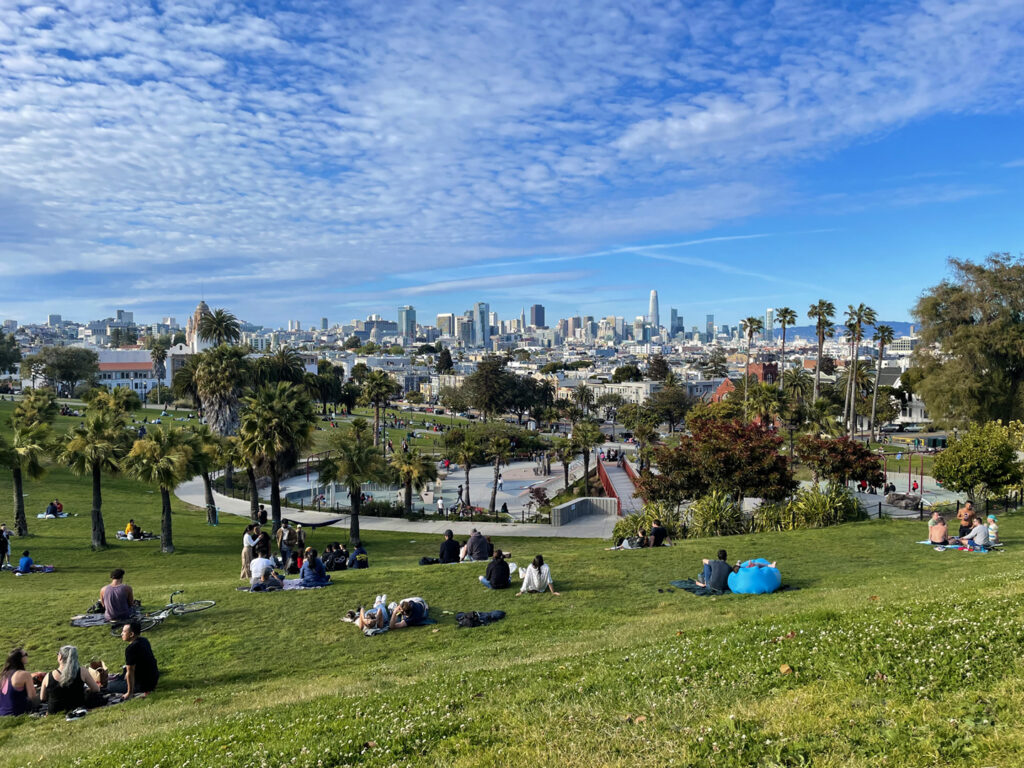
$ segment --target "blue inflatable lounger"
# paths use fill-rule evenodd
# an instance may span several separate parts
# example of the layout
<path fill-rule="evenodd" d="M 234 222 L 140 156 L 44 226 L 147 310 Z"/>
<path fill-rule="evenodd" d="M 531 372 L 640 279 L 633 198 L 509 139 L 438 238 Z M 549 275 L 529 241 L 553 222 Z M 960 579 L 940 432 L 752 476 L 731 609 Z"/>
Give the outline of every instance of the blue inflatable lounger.
<path fill-rule="evenodd" d="M 728 574 L 728 586 L 732 592 L 742 594 L 766 594 L 771 593 L 779 589 L 782 583 L 781 574 L 777 567 L 771 567 L 771 562 L 763 558 L 759 558 L 742 562 L 738 571 Z"/>

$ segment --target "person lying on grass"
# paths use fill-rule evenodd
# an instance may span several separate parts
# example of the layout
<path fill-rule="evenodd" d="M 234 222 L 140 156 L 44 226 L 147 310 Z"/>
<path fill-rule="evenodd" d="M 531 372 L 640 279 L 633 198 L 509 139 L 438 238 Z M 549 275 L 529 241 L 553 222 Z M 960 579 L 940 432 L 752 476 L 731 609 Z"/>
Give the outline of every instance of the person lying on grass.
<path fill-rule="evenodd" d="M 557 597 L 561 594 L 554 590 L 549 567 L 544 562 L 542 555 L 538 554 L 527 568 L 520 571 L 522 582 L 519 590 L 516 594 L 517 597 L 527 592 L 538 593 L 548 590 Z"/>
<path fill-rule="evenodd" d="M 389 623 L 390 629 L 399 629 L 422 624 L 427 617 L 428 607 L 425 601 L 417 597 L 405 599 L 398 603 L 391 615 Z"/>
<path fill-rule="evenodd" d="M 932 513 L 931 519 L 929 521 L 929 543 L 937 545 L 945 545 L 949 542 L 947 525 L 941 514 L 937 511 Z"/>

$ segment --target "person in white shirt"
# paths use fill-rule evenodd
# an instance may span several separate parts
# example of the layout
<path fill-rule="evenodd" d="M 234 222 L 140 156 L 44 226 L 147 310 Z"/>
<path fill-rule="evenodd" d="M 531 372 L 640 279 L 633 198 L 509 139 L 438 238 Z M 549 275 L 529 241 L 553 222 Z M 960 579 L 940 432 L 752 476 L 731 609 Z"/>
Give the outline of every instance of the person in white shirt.
<path fill-rule="evenodd" d="M 250 570 L 251 574 L 250 581 L 251 586 L 256 586 L 262 582 L 264 574 L 267 570 L 273 572 L 275 563 L 271 559 L 262 557 L 253 558 L 250 564 Z"/>
<path fill-rule="evenodd" d="M 241 555 L 242 561 L 242 565 L 240 577 L 243 580 L 251 580 L 251 565 L 257 534 L 254 532 L 257 526 L 253 524 L 249 524 L 246 528 L 243 537 L 243 547 Z"/>
<path fill-rule="evenodd" d="M 544 562 L 542 555 L 537 555 L 528 567 L 519 571 L 522 581 L 520 589 L 515 596 L 519 596 L 526 592 L 533 592 L 538 593 L 547 590 L 557 597 L 560 593 L 554 590 L 549 567 Z"/>

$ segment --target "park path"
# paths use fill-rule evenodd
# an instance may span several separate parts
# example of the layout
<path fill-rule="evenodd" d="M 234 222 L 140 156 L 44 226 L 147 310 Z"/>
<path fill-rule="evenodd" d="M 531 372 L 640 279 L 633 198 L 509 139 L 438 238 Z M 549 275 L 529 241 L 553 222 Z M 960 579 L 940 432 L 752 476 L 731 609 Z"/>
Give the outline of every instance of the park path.
<path fill-rule="evenodd" d="M 621 515 L 626 515 L 642 512 L 643 501 L 636 493 L 634 484 L 626 471 L 615 462 L 602 462 L 606 474 L 620 502 Z"/>
<path fill-rule="evenodd" d="M 466 536 L 475 528 L 486 536 L 610 539 L 617 517 L 600 515 L 585 516 L 562 526 L 551 526 L 546 524 L 514 523 L 461 522 L 440 520 L 412 521 L 401 518 L 385 518 L 360 515 L 359 522 L 361 530 L 395 531 L 421 535 L 441 535 L 449 528 L 458 536 Z M 306 525 L 319 525 L 335 519 L 332 527 L 348 530 L 350 515 L 310 511 L 299 511 L 286 507 L 282 512 L 286 519 Z M 183 501 L 199 508 L 205 507 L 203 483 L 201 477 L 182 484 L 175 490 L 175 495 Z M 249 501 L 236 499 L 214 492 L 215 503 L 221 516 L 227 514 L 249 519 Z"/>

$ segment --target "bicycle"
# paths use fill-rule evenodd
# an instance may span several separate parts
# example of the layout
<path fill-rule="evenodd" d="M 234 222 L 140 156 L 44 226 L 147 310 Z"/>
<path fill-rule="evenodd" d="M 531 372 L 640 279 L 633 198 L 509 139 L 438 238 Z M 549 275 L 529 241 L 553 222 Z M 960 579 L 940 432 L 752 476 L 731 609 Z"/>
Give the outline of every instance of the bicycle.
<path fill-rule="evenodd" d="M 193 601 L 186 603 L 176 602 L 174 599 L 176 595 L 183 594 L 184 590 L 178 590 L 171 593 L 168 604 L 158 610 L 141 613 L 138 617 L 140 622 L 142 632 L 153 628 L 171 615 L 183 615 L 202 611 L 214 606 L 216 601 L 208 600 Z M 119 622 L 111 625 L 111 635 L 120 636 L 123 627 L 126 622 Z"/>

